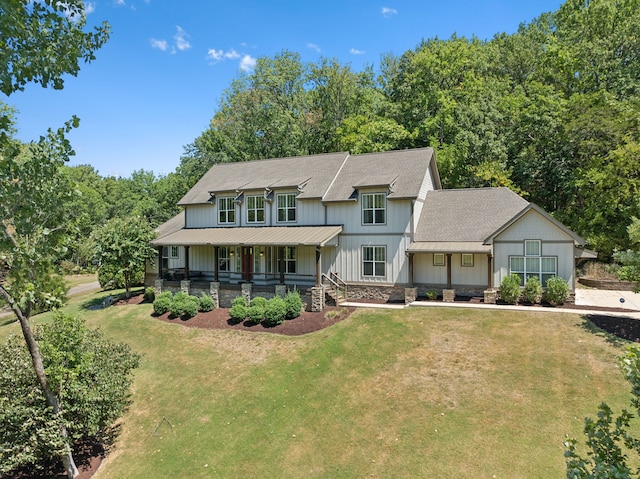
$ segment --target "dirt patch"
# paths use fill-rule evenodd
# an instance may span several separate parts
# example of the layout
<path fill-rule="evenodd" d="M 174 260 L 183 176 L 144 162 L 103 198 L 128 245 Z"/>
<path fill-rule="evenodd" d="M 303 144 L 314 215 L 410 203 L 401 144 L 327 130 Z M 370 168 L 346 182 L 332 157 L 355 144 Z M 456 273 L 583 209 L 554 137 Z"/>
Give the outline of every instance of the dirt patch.
<path fill-rule="evenodd" d="M 618 338 L 635 342 L 640 342 L 640 320 L 628 317 L 601 315 L 586 315 L 585 318 L 598 328 Z"/>

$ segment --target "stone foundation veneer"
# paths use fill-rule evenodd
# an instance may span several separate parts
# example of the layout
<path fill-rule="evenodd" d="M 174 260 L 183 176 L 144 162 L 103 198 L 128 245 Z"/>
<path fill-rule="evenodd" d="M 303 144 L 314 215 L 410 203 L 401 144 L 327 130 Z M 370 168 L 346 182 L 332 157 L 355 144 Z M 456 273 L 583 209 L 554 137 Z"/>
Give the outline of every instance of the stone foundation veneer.
<path fill-rule="evenodd" d="M 190 294 L 191 285 L 191 281 L 189 280 L 182 280 L 180 283 L 180 290 L 185 293 L 188 294 Z"/>
<path fill-rule="evenodd" d="M 219 299 L 220 293 L 220 283 L 218 282 L 210 282 L 209 285 L 209 293 L 214 303 L 215 307 L 216 308 L 220 307 L 220 303 Z"/>
<path fill-rule="evenodd" d="M 415 301 L 416 301 L 418 294 L 418 288 L 414 287 L 408 287 L 406 288 L 405 289 L 405 301 L 404 299 L 405 304 L 409 304 Z"/>
<path fill-rule="evenodd" d="M 455 289 L 443 289 L 443 302 L 451 302 L 451 303 L 455 301 Z"/>
<path fill-rule="evenodd" d="M 275 295 L 280 296 L 284 298 L 286 296 L 287 290 L 287 286 L 285 285 L 276 285 L 275 288 Z"/>
<path fill-rule="evenodd" d="M 241 285 L 241 289 L 242 295 L 245 299 L 247 306 L 249 306 L 251 300 L 252 288 L 252 283 L 242 283 Z"/>
<path fill-rule="evenodd" d="M 484 303 L 487 304 L 496 304 L 497 300 L 497 290 L 489 289 L 491 290 L 485 290 L 484 293 Z"/>
<path fill-rule="evenodd" d="M 325 294 L 324 287 L 320 286 L 316 286 L 311 288 L 310 287 L 311 293 L 311 311 L 316 312 L 323 311 L 325 304 L 324 305 Z"/>
<path fill-rule="evenodd" d="M 403 302 L 405 299 L 405 287 L 400 285 L 396 286 L 372 285 L 357 285 L 349 284 L 347 287 L 347 300 L 356 299 L 370 299 L 388 301 Z"/>
<path fill-rule="evenodd" d="M 156 296 L 163 292 L 164 280 L 160 279 L 156 279 L 154 282 L 154 288 L 155 294 Z"/>

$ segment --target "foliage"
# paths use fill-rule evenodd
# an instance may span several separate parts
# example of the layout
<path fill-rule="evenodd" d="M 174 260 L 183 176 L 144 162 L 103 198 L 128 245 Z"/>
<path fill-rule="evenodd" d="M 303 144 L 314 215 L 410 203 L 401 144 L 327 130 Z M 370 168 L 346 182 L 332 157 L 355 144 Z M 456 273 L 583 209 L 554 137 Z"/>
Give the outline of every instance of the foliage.
<path fill-rule="evenodd" d="M 203 292 L 199 298 L 199 311 L 204 312 L 208 312 L 214 310 L 216 305 L 212 297 Z"/>
<path fill-rule="evenodd" d="M 173 295 L 170 307 L 170 317 L 181 317 L 186 319 L 194 317 L 198 312 L 200 301 L 197 297 L 189 295 L 185 292 L 179 291 Z"/>
<path fill-rule="evenodd" d="M 426 295 L 427 299 L 432 300 L 433 300 L 437 299 L 438 295 L 438 292 L 435 290 L 428 290 L 427 292 L 426 290 Z"/>
<path fill-rule="evenodd" d="M 542 298 L 543 289 L 541 284 L 537 276 L 532 276 L 527 278 L 527 281 L 522 291 L 522 298 L 527 302 L 532 304 L 539 303 Z"/>
<path fill-rule="evenodd" d="M 246 302 L 246 299 L 242 296 L 237 296 L 232 302 L 231 307 L 229 311 L 229 315 L 233 322 L 238 323 L 242 321 L 247 317 L 248 309 Z"/>
<path fill-rule="evenodd" d="M 286 319 L 292 319 L 297 317 L 301 315 L 303 304 L 300 294 L 297 290 L 289 290 L 285 296 L 284 300 L 286 304 Z"/>
<path fill-rule="evenodd" d="M 550 304 L 555 305 L 560 305 L 565 303 L 569 296 L 569 285 L 564 279 L 556 276 L 553 276 L 546 281 L 546 288 L 543 295 L 543 299 Z"/>
<path fill-rule="evenodd" d="M 504 301 L 509 304 L 516 304 L 521 294 L 521 288 L 520 290 L 521 281 L 520 277 L 516 274 L 511 274 L 504 277 L 501 283 L 499 292 L 500 298 Z"/>
<path fill-rule="evenodd" d="M 94 234 L 99 250 L 100 267 L 99 276 L 101 271 L 108 277 L 116 278 L 118 275 L 122 275 L 127 299 L 131 294 L 131 290 L 137 275 L 144 274 L 145 265 L 146 261 L 155 258 L 156 252 L 149 243 L 155 238 L 155 233 L 147 221 L 139 217 L 125 219 L 115 218 L 110 220 Z"/>
<path fill-rule="evenodd" d="M 280 296 L 274 296 L 273 298 L 269 299 L 265 307 L 263 324 L 266 326 L 271 327 L 275 326 L 284 322 L 287 316 L 287 304 L 284 298 Z"/>
<path fill-rule="evenodd" d="M 51 323 L 37 328 L 34 332 L 40 346 L 47 375 L 54 393 L 61 398 L 63 420 L 67 427 L 70 445 L 92 438 L 101 441 L 116 419 L 120 417 L 129 403 L 128 395 L 132 379 L 130 372 L 138 366 L 139 358 L 125 343 L 114 343 L 107 339 L 98 331 L 89 330 L 81 319 L 58 312 Z M 49 406 L 30 367 L 30 356 L 23 342 L 13 335 L 0 349 L 0 451 L 0 472 L 7 473 L 19 467 L 35 468 L 45 460 L 53 458 L 63 452 L 66 442 L 59 434 L 59 420 Z"/>
<path fill-rule="evenodd" d="M 634 471 L 628 461 L 628 453 L 632 451 L 640 455 L 640 438 L 634 437 L 634 429 L 631 424 L 634 415 L 624 408 L 619 416 L 615 416 L 612 410 L 605 402 L 598 407 L 597 419 L 585 418 L 584 423 L 584 432 L 588 450 L 586 459 L 577 452 L 577 439 L 568 437 L 565 443 L 566 477 L 570 479 L 628 478 L 639 477 L 638 469 Z M 640 348 L 636 346 L 629 346 L 625 355 L 619 359 L 619 365 L 625 378 L 632 386 L 630 402 L 636 413 L 640 413 Z"/>
<path fill-rule="evenodd" d="M 153 303 L 155 299 L 155 289 L 152 287 L 146 287 L 144 291 L 144 295 L 143 297 L 145 301 Z"/>
<path fill-rule="evenodd" d="M 158 315 L 162 315 L 171 310 L 173 295 L 170 291 L 166 291 L 157 295 L 154 301 L 153 300 L 153 305 L 154 313 Z"/>
<path fill-rule="evenodd" d="M 247 310 L 247 320 L 253 324 L 257 324 L 261 322 L 264 318 L 265 308 L 266 304 L 262 305 L 258 303 L 259 304 L 255 304 L 252 300 L 252 303 Z"/>
<path fill-rule="evenodd" d="M 619 280 L 637 282 L 634 292 L 640 292 L 640 250 L 633 250 L 629 249 L 625 251 L 614 251 L 614 259 L 622 265 L 617 272 Z M 630 225 L 627 230 L 631 242 L 636 248 L 640 247 L 640 220 L 634 216 Z"/>
<path fill-rule="evenodd" d="M 119 289 L 124 289 L 126 286 L 125 278 L 121 271 L 115 269 L 114 265 L 104 264 L 98 270 L 98 280 L 102 289 L 108 290 Z M 130 287 L 140 286 L 144 284 L 144 270 L 137 270 L 130 276 Z"/>

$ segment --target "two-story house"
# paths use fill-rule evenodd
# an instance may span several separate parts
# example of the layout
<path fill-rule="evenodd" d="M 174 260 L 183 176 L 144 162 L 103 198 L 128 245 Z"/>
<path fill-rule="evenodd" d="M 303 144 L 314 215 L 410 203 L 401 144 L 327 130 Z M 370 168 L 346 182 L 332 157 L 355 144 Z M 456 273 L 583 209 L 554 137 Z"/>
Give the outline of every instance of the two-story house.
<path fill-rule="evenodd" d="M 442 190 L 433 149 L 427 148 L 356 155 L 337 153 L 214 165 L 179 203 L 185 211 L 158 228 L 158 237 L 154 242 L 161 258 L 153 269 L 147 271 L 147 282 L 161 288 L 178 284 L 183 289 L 197 288 L 220 295 L 220 288 L 237 290 L 239 285 L 264 291 L 294 287 L 309 291 L 314 308 L 321 308 L 324 300 L 323 282 L 346 284 L 349 298 L 373 298 L 404 301 L 406 288 L 417 288 L 417 294 L 431 288 L 471 294 L 494 288 L 506 274 L 519 273 L 524 280 L 536 274 L 543 282 L 553 274 L 565 278 L 573 288 L 575 255 L 581 255 L 584 241 L 541 209 L 505 188 Z"/>

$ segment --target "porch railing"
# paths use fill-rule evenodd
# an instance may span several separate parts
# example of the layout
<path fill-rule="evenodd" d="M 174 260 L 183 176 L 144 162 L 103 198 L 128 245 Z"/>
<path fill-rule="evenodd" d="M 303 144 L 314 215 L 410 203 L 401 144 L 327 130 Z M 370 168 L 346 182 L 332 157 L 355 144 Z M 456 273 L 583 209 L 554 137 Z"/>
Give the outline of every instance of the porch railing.
<path fill-rule="evenodd" d="M 336 306 L 342 302 L 347 300 L 347 283 L 339 277 L 337 273 L 330 271 L 328 275 L 324 273 L 322 275 L 323 279 L 327 281 L 330 285 L 335 298 Z"/>

